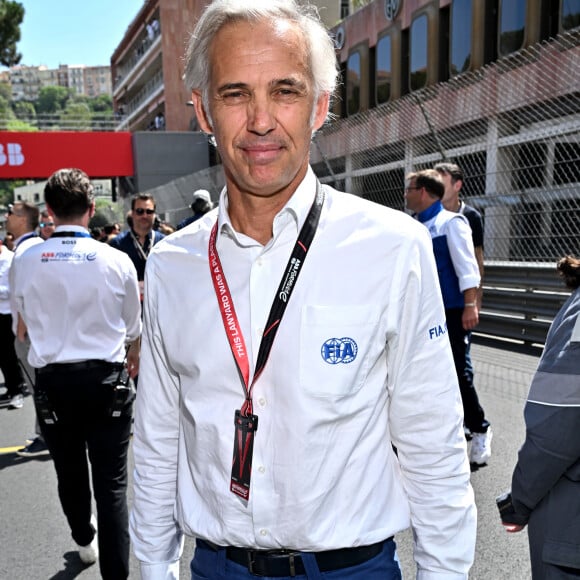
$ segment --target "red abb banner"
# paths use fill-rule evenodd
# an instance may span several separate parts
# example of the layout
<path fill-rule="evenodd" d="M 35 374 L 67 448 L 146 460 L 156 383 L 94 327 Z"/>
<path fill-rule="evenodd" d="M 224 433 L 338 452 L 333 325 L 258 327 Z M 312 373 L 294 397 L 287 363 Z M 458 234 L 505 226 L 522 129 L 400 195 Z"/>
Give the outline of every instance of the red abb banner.
<path fill-rule="evenodd" d="M 73 167 L 81 169 L 92 178 L 110 178 L 119 176 L 134 176 L 131 136 L 129 132 L 0 132 L 0 179 L 46 179 L 55 171 L 62 168 Z"/>

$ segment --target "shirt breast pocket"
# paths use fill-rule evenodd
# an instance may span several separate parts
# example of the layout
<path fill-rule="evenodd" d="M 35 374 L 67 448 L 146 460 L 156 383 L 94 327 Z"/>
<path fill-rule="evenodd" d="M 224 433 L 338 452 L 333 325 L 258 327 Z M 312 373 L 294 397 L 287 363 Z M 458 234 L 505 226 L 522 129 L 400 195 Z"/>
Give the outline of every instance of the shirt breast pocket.
<path fill-rule="evenodd" d="M 365 382 L 369 369 L 372 352 L 378 348 L 376 337 L 379 318 L 379 313 L 376 307 L 364 305 L 350 306 L 319 306 L 309 305 L 303 307 L 300 334 L 300 383 L 305 391 L 314 396 L 332 398 L 343 397 L 356 393 Z"/>

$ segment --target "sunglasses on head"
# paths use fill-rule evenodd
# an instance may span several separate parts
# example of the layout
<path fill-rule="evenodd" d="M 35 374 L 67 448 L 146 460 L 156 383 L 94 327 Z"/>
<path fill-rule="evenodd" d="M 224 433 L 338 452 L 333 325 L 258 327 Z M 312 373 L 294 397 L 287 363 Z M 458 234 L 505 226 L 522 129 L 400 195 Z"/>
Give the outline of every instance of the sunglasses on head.
<path fill-rule="evenodd" d="M 22 215 L 14 211 L 14 206 L 11 204 L 9 204 L 8 207 L 6 214 L 9 215 L 15 215 L 17 216 Z"/>
<path fill-rule="evenodd" d="M 150 215 L 154 214 L 156 210 L 148 208 L 147 209 L 143 208 L 138 208 L 133 210 L 136 214 L 140 216 L 145 214 Z"/>

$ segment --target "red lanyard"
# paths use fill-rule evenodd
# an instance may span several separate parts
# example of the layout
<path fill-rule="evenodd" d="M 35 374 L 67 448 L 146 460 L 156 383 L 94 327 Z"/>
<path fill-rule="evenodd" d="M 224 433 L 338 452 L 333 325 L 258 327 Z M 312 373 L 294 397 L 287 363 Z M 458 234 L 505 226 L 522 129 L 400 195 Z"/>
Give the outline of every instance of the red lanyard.
<path fill-rule="evenodd" d="M 210 237 L 208 251 L 210 271 L 224 326 L 229 342 L 231 350 L 243 381 L 245 400 L 241 410 L 243 416 L 250 416 L 253 412 L 252 395 L 253 387 L 265 367 L 280 323 L 317 228 L 324 200 L 324 191 L 317 180 L 315 198 L 289 260 L 274 299 L 259 349 L 253 381 L 249 385 L 250 366 L 245 342 L 231 295 L 216 247 L 217 223 L 213 227 Z"/>

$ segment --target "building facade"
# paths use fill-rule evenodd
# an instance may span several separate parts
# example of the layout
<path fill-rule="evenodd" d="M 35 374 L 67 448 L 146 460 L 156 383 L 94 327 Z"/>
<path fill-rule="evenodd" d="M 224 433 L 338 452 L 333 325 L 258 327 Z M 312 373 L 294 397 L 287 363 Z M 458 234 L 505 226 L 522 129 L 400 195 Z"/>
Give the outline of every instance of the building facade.
<path fill-rule="evenodd" d="M 65 65 L 61 65 L 56 69 L 50 69 L 44 65 L 34 66 L 17 65 L 9 69 L 7 79 L 11 87 L 12 101 L 33 101 L 37 99 L 41 88 L 49 86 L 60 86 L 74 89 L 76 94 L 91 97 L 95 97 L 102 94 L 107 95 L 112 95 L 112 84 L 110 66 Z"/>
<path fill-rule="evenodd" d="M 41 210 L 45 208 L 44 195 L 44 191 L 47 181 L 38 181 L 29 183 L 25 185 L 14 188 L 14 200 L 30 203 L 38 206 Z M 111 199 L 112 195 L 112 184 L 110 179 L 96 179 L 91 181 L 93 188 L 93 194 L 96 199 Z"/>
<path fill-rule="evenodd" d="M 403 194 L 406 174 L 445 161 L 459 163 L 465 174 L 463 197 L 485 216 L 485 260 L 532 262 L 552 261 L 568 253 L 578 253 L 580 242 L 580 0 L 374 0 L 334 27 L 338 58 L 343 80 L 332 109 L 336 117 L 315 136 L 311 160 L 321 181 L 397 209 L 404 209 Z"/>
<path fill-rule="evenodd" d="M 157 130 L 180 131 L 198 130 L 193 110 L 188 104 L 191 98 L 183 83 L 183 58 L 188 37 L 207 2 L 206 0 L 147 0 L 128 28 L 126 33 L 111 58 L 114 106 L 119 121 L 118 130 L 129 131 Z M 338 0 L 319 1 L 314 3 L 319 7 L 321 16 L 331 26 L 337 23 L 346 10 L 344 1 Z"/>

